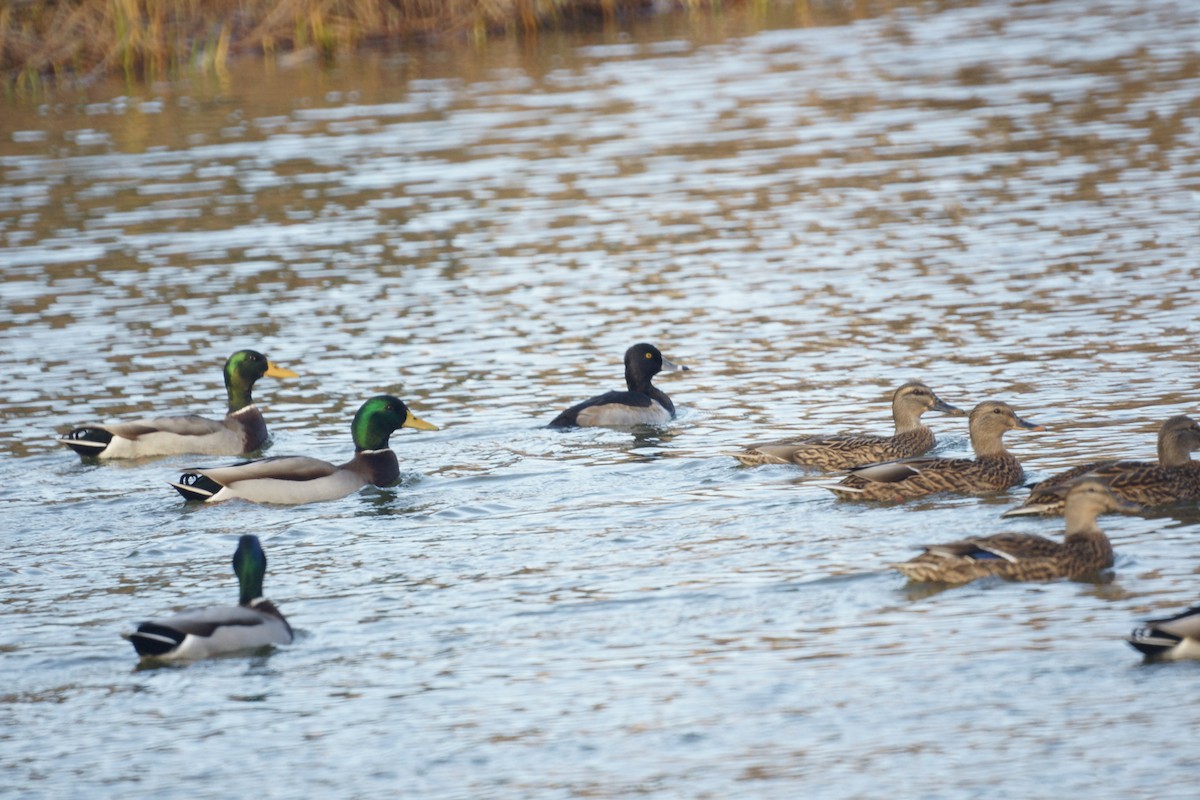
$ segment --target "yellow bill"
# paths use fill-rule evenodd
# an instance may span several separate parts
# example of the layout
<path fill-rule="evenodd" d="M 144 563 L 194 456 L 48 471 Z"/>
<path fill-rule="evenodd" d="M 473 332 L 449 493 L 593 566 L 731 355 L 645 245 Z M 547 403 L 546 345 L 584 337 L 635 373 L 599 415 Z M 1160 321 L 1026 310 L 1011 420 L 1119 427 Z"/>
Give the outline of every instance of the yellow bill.
<path fill-rule="evenodd" d="M 264 375 L 277 378 L 291 378 L 298 377 L 298 374 L 288 369 L 280 367 L 271 362 L 268 362 L 268 368 Z"/>
<path fill-rule="evenodd" d="M 436 426 L 415 416 L 409 411 L 402 427 L 405 427 L 428 431 L 436 431 L 440 429 Z"/>

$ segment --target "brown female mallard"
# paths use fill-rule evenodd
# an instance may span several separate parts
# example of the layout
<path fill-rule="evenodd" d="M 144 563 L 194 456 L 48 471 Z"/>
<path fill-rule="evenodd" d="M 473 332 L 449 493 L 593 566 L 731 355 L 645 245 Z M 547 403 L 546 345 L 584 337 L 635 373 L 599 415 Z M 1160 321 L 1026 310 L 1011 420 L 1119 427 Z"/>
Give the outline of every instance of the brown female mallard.
<path fill-rule="evenodd" d="M 1065 538 L 1061 544 L 1034 534 L 1005 533 L 924 547 L 926 551 L 907 562 L 890 565 L 913 581 L 963 583 L 990 575 L 1018 581 L 1044 581 L 1062 577 L 1077 579 L 1092 575 L 1113 565 L 1113 552 L 1109 540 L 1096 523 L 1098 514 L 1115 511 L 1129 512 L 1138 510 L 1138 506 L 1115 496 L 1102 481 L 1089 479 L 1061 489 L 1065 495 Z"/>
<path fill-rule="evenodd" d="M 898 500 L 945 491 L 974 494 L 1001 491 L 1021 483 L 1023 476 L 1021 465 L 1003 446 L 1002 435 L 1010 429 L 1045 430 L 1042 426 L 1022 420 L 1005 402 L 986 401 L 976 406 L 969 415 L 969 431 L 975 459 L 923 457 L 875 464 L 853 469 L 839 484 L 824 486 L 840 497 L 849 499 Z"/>
<path fill-rule="evenodd" d="M 1146 506 L 1166 505 L 1178 501 L 1200 499 L 1200 463 L 1191 459 L 1190 454 L 1200 448 L 1200 425 L 1187 416 L 1179 415 L 1166 420 L 1160 428 L 1158 439 L 1158 462 L 1109 460 L 1085 464 L 1047 478 L 1033 486 L 1030 495 L 1022 505 L 1006 512 L 1003 516 L 1061 513 L 1063 505 L 1061 494 L 1054 491 L 1059 487 L 1085 476 L 1097 478 L 1106 482 L 1118 497 Z"/>
<path fill-rule="evenodd" d="M 744 465 L 791 464 L 831 471 L 845 469 L 895 459 L 918 456 L 933 448 L 935 441 L 934 433 L 921 422 L 921 415 L 930 410 L 961 416 L 963 411 L 942 401 L 923 382 L 911 381 L 898 388 L 892 397 L 892 414 L 895 425 L 894 436 L 859 435 L 809 436 L 776 441 L 750 447 L 731 456 Z"/>

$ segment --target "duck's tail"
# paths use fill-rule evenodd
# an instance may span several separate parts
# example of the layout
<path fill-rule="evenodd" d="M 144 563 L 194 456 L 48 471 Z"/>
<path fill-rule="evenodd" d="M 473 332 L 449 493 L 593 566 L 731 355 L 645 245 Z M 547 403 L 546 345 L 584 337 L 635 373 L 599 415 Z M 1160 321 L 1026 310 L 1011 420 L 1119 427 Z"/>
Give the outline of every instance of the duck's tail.
<path fill-rule="evenodd" d="M 186 633 L 167 626 L 152 622 L 143 622 L 134 633 L 121 634 L 131 642 L 139 656 L 150 657 L 165 655 L 180 646 L 186 637 Z"/>
<path fill-rule="evenodd" d="M 178 482 L 169 482 L 169 485 L 176 489 L 185 500 L 192 501 L 205 501 L 211 498 L 223 488 L 220 484 L 204 475 L 196 472 L 185 472 L 180 478 Z"/>
<path fill-rule="evenodd" d="M 1149 658 L 1159 657 L 1167 653 L 1181 641 L 1179 637 L 1168 634 L 1147 626 L 1135 628 L 1127 640 L 1130 645 Z"/>
<path fill-rule="evenodd" d="M 70 431 L 66 436 L 57 438 L 56 442 L 67 446 L 82 457 L 95 457 L 107 448 L 113 437 L 112 433 L 101 428 L 87 427 L 81 427 Z"/>

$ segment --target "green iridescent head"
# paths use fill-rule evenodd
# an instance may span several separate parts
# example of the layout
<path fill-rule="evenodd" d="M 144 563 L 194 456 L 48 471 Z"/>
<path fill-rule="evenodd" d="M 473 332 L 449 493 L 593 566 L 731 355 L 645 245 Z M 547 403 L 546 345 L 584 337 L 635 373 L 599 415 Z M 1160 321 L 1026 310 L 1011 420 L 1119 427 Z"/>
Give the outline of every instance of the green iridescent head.
<path fill-rule="evenodd" d="M 246 605 L 263 595 L 263 584 L 267 563 L 265 554 L 257 537 L 253 535 L 242 535 L 232 559 L 234 573 L 239 578 L 240 590 L 239 604 Z"/>
<path fill-rule="evenodd" d="M 295 372 L 279 367 L 272 363 L 261 353 L 251 350 L 240 350 L 231 355 L 227 360 L 224 370 L 224 378 L 231 412 L 237 411 L 253 403 L 251 393 L 254 383 L 263 376 L 282 378 L 297 377 Z"/>
<path fill-rule="evenodd" d="M 352 424 L 352 434 L 357 451 L 368 450 L 379 450 L 387 448 L 390 434 L 399 428 L 406 427 L 422 430 L 439 430 L 436 426 L 415 417 L 401 400 L 391 395 L 380 395 L 371 398 L 364 403 L 356 414 Z"/>

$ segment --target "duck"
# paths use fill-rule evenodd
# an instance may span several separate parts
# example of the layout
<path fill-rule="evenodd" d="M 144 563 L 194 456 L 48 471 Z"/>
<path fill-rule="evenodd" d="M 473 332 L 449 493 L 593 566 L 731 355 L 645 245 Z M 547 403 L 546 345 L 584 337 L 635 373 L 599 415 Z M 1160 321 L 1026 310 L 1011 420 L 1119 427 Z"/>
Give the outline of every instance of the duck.
<path fill-rule="evenodd" d="M 316 458 L 301 456 L 280 456 L 242 462 L 224 467 L 186 469 L 177 482 L 170 483 L 186 500 L 213 503 L 238 498 L 257 503 L 293 505 L 337 499 L 348 495 L 370 484 L 383 487 L 395 483 L 399 476 L 399 464 L 395 453 L 389 448 L 389 437 L 395 431 L 404 427 L 427 431 L 439 430 L 436 426 L 414 416 L 402 401 L 392 395 L 378 395 L 365 401 L 354 417 L 351 428 L 356 453 L 351 460 L 337 466 Z"/>
<path fill-rule="evenodd" d="M 1157 445 L 1158 461 L 1113 460 L 1088 463 L 1054 475 L 1032 486 L 1030 495 L 1021 506 L 1007 511 L 1001 516 L 1009 517 L 1024 515 L 1057 514 L 1062 512 L 1062 498 L 1054 489 L 1083 476 L 1094 477 L 1104 480 L 1116 495 L 1146 507 L 1162 506 L 1181 501 L 1200 499 L 1200 463 L 1191 459 L 1191 453 L 1200 449 L 1200 424 L 1184 414 L 1168 418 L 1160 427 Z"/>
<path fill-rule="evenodd" d="M 1002 438 L 1006 431 L 1016 429 L 1042 431 L 1045 427 L 1021 419 L 1008 404 L 1000 401 L 986 401 L 977 405 L 969 414 L 969 432 L 975 459 L 924 457 L 897 460 L 855 468 L 837 484 L 822 486 L 843 499 L 900 500 L 944 491 L 971 494 L 981 494 L 1001 491 L 1020 484 L 1023 479 L 1023 470 L 1017 459 L 1004 448 Z"/>
<path fill-rule="evenodd" d="M 664 425 L 675 417 L 675 407 L 667 395 L 650 382 L 661 371 L 688 371 L 689 367 L 671 363 L 655 346 L 645 343 L 632 345 L 625 353 L 624 360 L 627 391 L 614 390 L 588 399 L 562 412 L 549 423 L 549 428 L 596 427 L 630 427 L 638 425 Z"/>
<path fill-rule="evenodd" d="M 277 644 L 290 644 L 294 637 L 292 628 L 280 610 L 269 600 L 263 597 L 263 583 L 267 563 L 265 554 L 257 536 L 247 534 L 240 537 L 232 560 L 233 570 L 239 581 L 240 593 L 238 605 L 208 607 L 188 611 L 166 618 L 142 622 L 133 633 L 122 633 L 123 637 L 129 640 L 141 658 L 166 661 L 195 660 L 217 655 L 259 648 Z"/>
<path fill-rule="evenodd" d="M 1200 606 L 1194 606 L 1176 615 L 1161 619 L 1149 620 L 1133 630 L 1127 640 L 1132 646 L 1151 660 L 1200 659 Z"/>
<path fill-rule="evenodd" d="M 228 412 L 223 419 L 217 420 L 195 415 L 182 415 L 147 418 L 123 423 L 101 424 L 94 423 L 75 428 L 56 441 L 72 449 L 84 460 L 95 459 L 103 460 L 189 454 L 228 456 L 259 450 L 267 440 L 267 429 L 261 412 L 254 403 L 251 392 L 256 381 L 261 377 L 288 378 L 297 377 L 297 373 L 270 362 L 262 353 L 248 349 L 234 352 L 225 362 L 224 377 L 228 399 Z"/>
<path fill-rule="evenodd" d="M 1117 511 L 1127 513 L 1137 511 L 1140 507 L 1116 496 L 1103 481 L 1088 479 L 1062 488 L 1065 498 L 1065 535 L 1062 543 L 1033 534 L 1003 533 L 924 547 L 923 553 L 906 562 L 889 565 L 914 582 L 964 583 L 991 575 L 1015 581 L 1046 581 L 1058 578 L 1081 579 L 1111 567 L 1114 559 L 1110 541 L 1097 524 L 1098 514 Z"/>
<path fill-rule="evenodd" d="M 922 381 L 910 381 L 896 389 L 892 398 L 892 414 L 896 432 L 893 436 L 861 435 L 808 436 L 776 441 L 749 447 L 741 452 L 730 454 L 742 464 L 748 466 L 767 464 L 791 464 L 828 471 L 843 470 L 885 461 L 920 456 L 933 448 L 936 440 L 932 430 L 921 423 L 921 416 L 929 410 L 961 417 L 965 412 L 943 401 Z"/>

